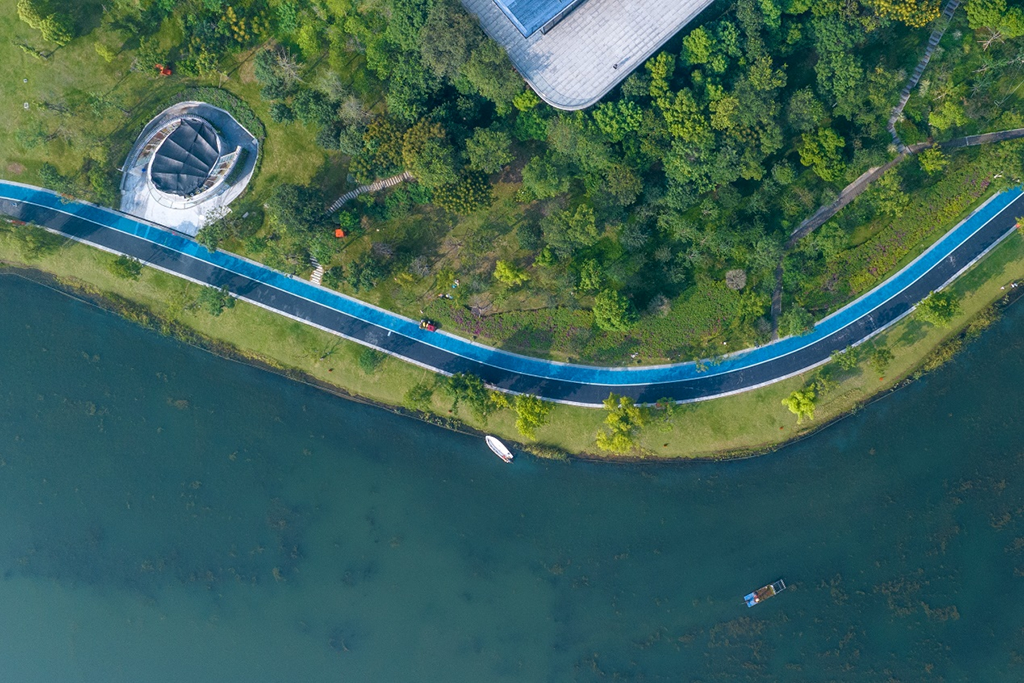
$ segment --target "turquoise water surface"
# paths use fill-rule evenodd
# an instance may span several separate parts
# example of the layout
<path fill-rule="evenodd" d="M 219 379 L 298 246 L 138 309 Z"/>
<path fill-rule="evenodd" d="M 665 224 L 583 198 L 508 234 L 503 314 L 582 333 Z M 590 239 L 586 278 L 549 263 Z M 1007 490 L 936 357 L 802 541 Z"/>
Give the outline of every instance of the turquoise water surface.
<path fill-rule="evenodd" d="M 0 681 L 420 681 L 460 683 L 496 681 L 1017 681 L 1024 673 L 1024 452 L 1022 410 L 1024 306 L 1015 309 L 952 365 L 811 438 L 767 457 L 725 464 L 631 467 L 522 460 L 506 467 L 476 438 L 457 435 L 338 398 L 174 342 L 20 278 L 2 276 L 0 291 Z M 743 606 L 742 595 L 781 576 L 791 589 L 753 610 Z"/>

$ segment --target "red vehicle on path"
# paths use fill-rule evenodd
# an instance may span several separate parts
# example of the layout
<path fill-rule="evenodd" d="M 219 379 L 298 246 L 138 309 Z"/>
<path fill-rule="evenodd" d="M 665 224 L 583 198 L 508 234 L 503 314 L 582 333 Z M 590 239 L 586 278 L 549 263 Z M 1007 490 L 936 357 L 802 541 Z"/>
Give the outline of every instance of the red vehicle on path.
<path fill-rule="evenodd" d="M 429 319 L 422 319 L 419 324 L 420 329 L 433 332 L 437 330 L 437 324 Z"/>

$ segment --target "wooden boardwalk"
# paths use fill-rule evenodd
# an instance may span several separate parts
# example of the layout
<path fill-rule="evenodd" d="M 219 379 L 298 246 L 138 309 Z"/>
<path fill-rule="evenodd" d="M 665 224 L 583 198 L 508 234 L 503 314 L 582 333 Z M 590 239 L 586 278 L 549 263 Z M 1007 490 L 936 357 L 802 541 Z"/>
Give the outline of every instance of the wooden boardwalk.
<path fill-rule="evenodd" d="M 385 179 L 378 180 L 371 184 L 360 186 L 353 190 L 343 195 L 328 207 L 326 213 L 331 213 L 338 210 L 346 203 L 360 195 L 370 192 L 374 192 L 397 185 L 403 182 L 410 181 L 414 179 L 412 175 L 406 171 L 401 174 Z"/>
<path fill-rule="evenodd" d="M 311 275 L 310 280 L 314 285 L 321 285 L 323 276 L 325 272 L 324 268 L 318 261 L 314 255 L 310 255 L 310 263 L 315 267 Z"/>

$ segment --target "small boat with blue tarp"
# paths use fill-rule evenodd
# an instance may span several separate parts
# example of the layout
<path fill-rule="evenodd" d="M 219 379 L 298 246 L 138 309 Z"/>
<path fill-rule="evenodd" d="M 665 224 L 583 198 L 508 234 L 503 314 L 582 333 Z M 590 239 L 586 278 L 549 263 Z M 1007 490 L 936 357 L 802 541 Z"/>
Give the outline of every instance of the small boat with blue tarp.
<path fill-rule="evenodd" d="M 745 596 L 744 599 L 748 607 L 752 607 L 757 604 L 767 599 L 776 595 L 786 589 L 786 585 L 782 579 L 778 580 L 759 589 Z"/>

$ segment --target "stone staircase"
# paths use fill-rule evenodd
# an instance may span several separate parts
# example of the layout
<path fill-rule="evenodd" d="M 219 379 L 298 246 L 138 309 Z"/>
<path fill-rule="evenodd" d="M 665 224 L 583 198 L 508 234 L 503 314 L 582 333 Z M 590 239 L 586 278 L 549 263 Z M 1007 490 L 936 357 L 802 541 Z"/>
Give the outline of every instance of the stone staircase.
<path fill-rule="evenodd" d="M 343 195 L 328 207 L 327 213 L 331 213 L 341 208 L 344 204 L 358 196 L 370 192 L 374 192 L 397 185 L 403 182 L 413 180 L 413 176 L 408 172 L 385 179 L 378 180 L 371 184 L 360 186 L 353 190 Z"/>
<path fill-rule="evenodd" d="M 320 264 L 316 258 L 311 255 L 310 258 L 310 263 L 314 266 L 314 270 L 310 278 L 310 282 L 316 285 L 321 285 L 323 276 L 325 272 L 325 268 Z"/>
<path fill-rule="evenodd" d="M 899 153 L 905 153 L 909 150 L 900 139 L 895 130 L 895 124 L 900 118 L 913 90 L 917 85 L 930 60 L 931 56 L 941 40 L 961 0 L 949 0 L 944 9 L 939 22 L 931 34 L 924 54 L 901 93 L 898 105 L 893 108 L 887 127 Z"/>

